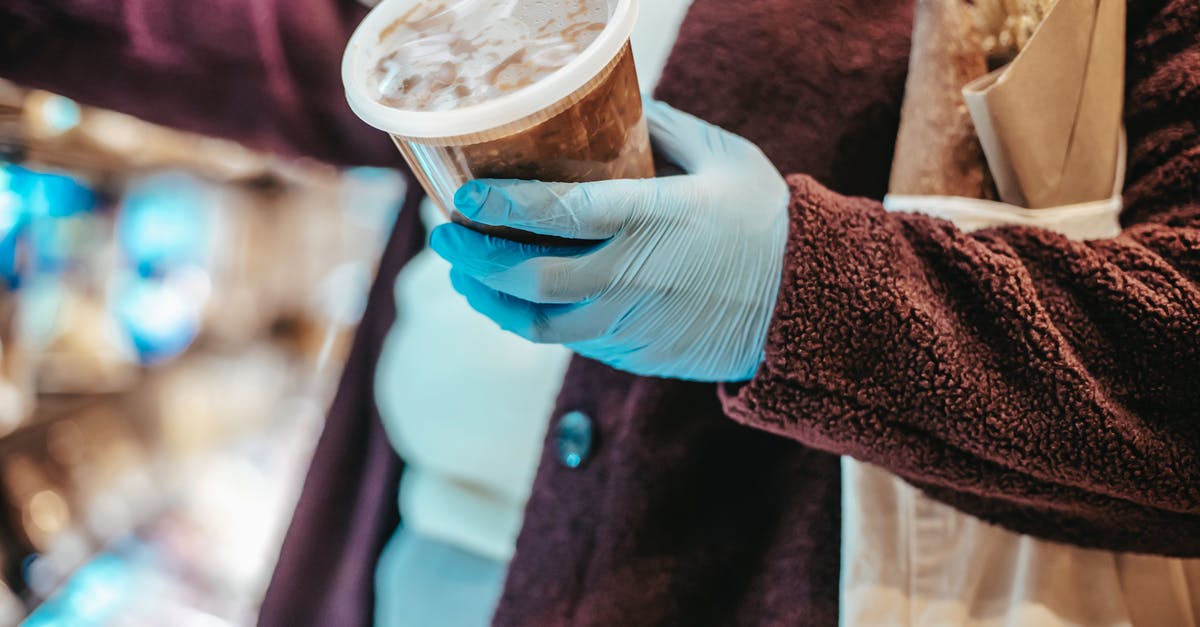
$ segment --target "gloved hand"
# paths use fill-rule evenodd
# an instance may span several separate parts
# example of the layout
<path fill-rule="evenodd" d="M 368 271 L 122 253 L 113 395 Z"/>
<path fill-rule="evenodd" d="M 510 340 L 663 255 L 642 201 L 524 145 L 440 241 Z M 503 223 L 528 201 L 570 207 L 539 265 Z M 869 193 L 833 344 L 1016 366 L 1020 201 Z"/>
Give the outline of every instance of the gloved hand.
<path fill-rule="evenodd" d="M 619 180 L 573 184 L 507 180 L 478 180 L 467 183 L 455 194 L 456 209 L 475 222 L 566 238 L 599 241 L 573 246 L 537 246 L 485 235 L 454 223 L 434 229 L 429 245 L 452 264 L 451 281 L 472 306 L 508 330 L 535 342 L 564 344 L 579 354 L 635 374 L 708 381 L 736 381 L 751 378 L 762 360 L 766 333 L 779 287 L 787 232 L 788 187 L 774 166 L 753 143 L 663 104 L 647 101 L 646 112 L 652 140 L 663 155 L 683 169 L 683 175 L 641 180 Z"/>

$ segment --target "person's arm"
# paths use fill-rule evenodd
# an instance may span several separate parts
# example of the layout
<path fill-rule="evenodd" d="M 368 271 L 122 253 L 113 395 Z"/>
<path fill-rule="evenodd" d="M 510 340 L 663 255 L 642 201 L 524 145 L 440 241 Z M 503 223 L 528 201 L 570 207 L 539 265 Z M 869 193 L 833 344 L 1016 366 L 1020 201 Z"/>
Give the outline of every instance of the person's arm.
<path fill-rule="evenodd" d="M 447 223 L 432 231 L 430 246 L 452 263 L 451 281 L 473 306 L 506 329 L 535 341 L 563 343 L 579 354 L 635 374 L 721 382 L 749 381 L 725 397 L 728 414 L 749 426 L 883 466 L 963 509 L 1020 530 L 1091 546 L 1200 556 L 1200 139 L 1195 112 L 1200 110 L 1200 16 L 1183 2 L 1131 5 L 1127 121 L 1130 151 L 1124 232 L 1117 238 L 1078 244 L 1046 230 L 1013 227 L 966 233 L 932 217 L 887 213 L 877 201 L 839 196 L 804 175 L 785 181 L 761 151 L 746 140 L 660 103 L 646 106 L 649 130 L 659 152 L 684 170 L 681 176 L 571 184 L 506 180 L 472 181 L 458 191 L 455 208 L 473 221 L 591 243 L 575 246 L 523 245 Z"/>
<path fill-rule="evenodd" d="M 1200 556 L 1200 116 L 1200 14 L 1178 1 L 1130 3 L 1126 126 L 1130 145 L 1123 234 L 1112 239 L 1077 244 L 1043 230 L 1015 227 L 963 233 L 945 222 L 917 215 L 886 213 L 877 202 L 838 196 L 806 177 L 792 177 L 791 221 L 781 291 L 768 335 L 765 360 L 753 380 L 726 397 L 727 411 L 739 422 L 882 466 L 962 508 L 1019 528 L 1082 544 Z M 1060 526 L 1051 530 L 1043 514 Z"/>
<path fill-rule="evenodd" d="M 385 136 L 359 121 L 345 104 L 340 76 L 340 57 L 346 40 L 366 9 L 352 0 L 216 0 L 200 2 L 185 0 L 8 0 L 0 4 L 0 77 L 60 93 L 85 103 L 133 114 L 146 120 L 196 132 L 238 140 L 253 147 L 291 155 L 309 156 L 330 162 L 399 165 L 401 161 Z"/>

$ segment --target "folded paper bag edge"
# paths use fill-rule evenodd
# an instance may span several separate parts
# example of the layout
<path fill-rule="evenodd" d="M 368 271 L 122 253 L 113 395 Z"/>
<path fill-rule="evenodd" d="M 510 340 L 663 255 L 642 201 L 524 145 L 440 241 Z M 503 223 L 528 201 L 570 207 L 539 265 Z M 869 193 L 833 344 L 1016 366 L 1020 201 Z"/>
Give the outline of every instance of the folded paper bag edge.
<path fill-rule="evenodd" d="M 1123 89 L 1120 62 L 1113 67 L 1113 54 L 1102 55 L 1109 46 L 1118 46 L 1117 60 L 1124 60 L 1123 20 L 1101 19 L 1100 11 L 1114 11 L 1113 0 L 1058 0 L 1027 45 L 1011 63 L 967 84 L 962 92 L 1002 200 L 1011 204 L 1035 208 L 1103 198 L 1111 187 L 1120 116 L 1119 107 L 1112 116 L 1112 98 L 1119 104 Z M 1081 148 L 1096 143 L 1075 133 L 1096 133 L 1114 137 L 1112 142 L 1098 141 L 1114 147 L 1102 156 L 1094 150 Z M 1076 128 L 1081 118 L 1094 130 Z M 1082 94 L 1091 92 L 1093 101 L 1085 101 Z M 1091 107 L 1105 107 L 1098 116 Z M 1095 93 L 1107 94 L 1097 99 Z"/>
<path fill-rule="evenodd" d="M 1029 204 L 1018 181 L 1018 176 L 1013 167 L 1011 156 L 1002 134 L 997 131 L 996 124 L 989 113 L 985 94 L 998 86 L 1003 82 L 1009 66 L 1005 65 L 967 84 L 962 90 L 963 96 L 1000 199 L 1009 204 L 1023 207 Z"/>

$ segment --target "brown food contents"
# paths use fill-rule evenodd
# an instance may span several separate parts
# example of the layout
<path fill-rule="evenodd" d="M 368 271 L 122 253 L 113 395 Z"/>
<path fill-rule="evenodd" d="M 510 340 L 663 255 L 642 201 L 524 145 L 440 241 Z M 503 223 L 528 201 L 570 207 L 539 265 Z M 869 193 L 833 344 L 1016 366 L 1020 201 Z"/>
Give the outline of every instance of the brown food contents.
<path fill-rule="evenodd" d="M 648 144 L 637 142 L 633 132 L 642 119 L 641 100 L 631 55 L 627 52 L 606 79 L 579 101 L 559 114 L 523 132 L 485 143 L 463 146 L 463 152 L 475 178 L 513 178 L 568 182 L 594 181 L 603 179 L 653 177 L 653 167 Z"/>
<path fill-rule="evenodd" d="M 472 224 L 452 209 L 453 192 L 464 182 L 478 178 L 498 178 L 569 182 L 582 182 L 622 178 L 651 178 L 655 173 L 631 49 L 628 43 L 605 77 L 593 83 L 589 92 L 560 112 L 526 129 L 495 139 L 454 145 L 453 140 L 438 140 L 436 146 L 400 136 L 393 137 L 428 192 L 454 221 L 466 224 L 478 230 L 522 241 L 561 243 L 561 239 L 532 236 L 527 233 Z M 431 160 L 441 161 L 440 166 L 452 174 L 450 180 L 436 181 L 415 164 L 429 164 Z"/>

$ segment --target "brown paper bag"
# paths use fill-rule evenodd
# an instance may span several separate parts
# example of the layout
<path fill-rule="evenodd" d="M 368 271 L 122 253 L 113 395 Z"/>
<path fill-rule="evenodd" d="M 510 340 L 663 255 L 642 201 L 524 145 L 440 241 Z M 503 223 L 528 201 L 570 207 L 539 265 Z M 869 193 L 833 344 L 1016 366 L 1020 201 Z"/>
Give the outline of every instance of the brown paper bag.
<path fill-rule="evenodd" d="M 1001 201 L 1022 207 L 1041 208 L 1099 200 L 1111 197 L 1119 170 L 1124 69 L 1125 0 L 1058 0 L 1025 46 L 1012 62 L 967 84 L 962 91 Z"/>

